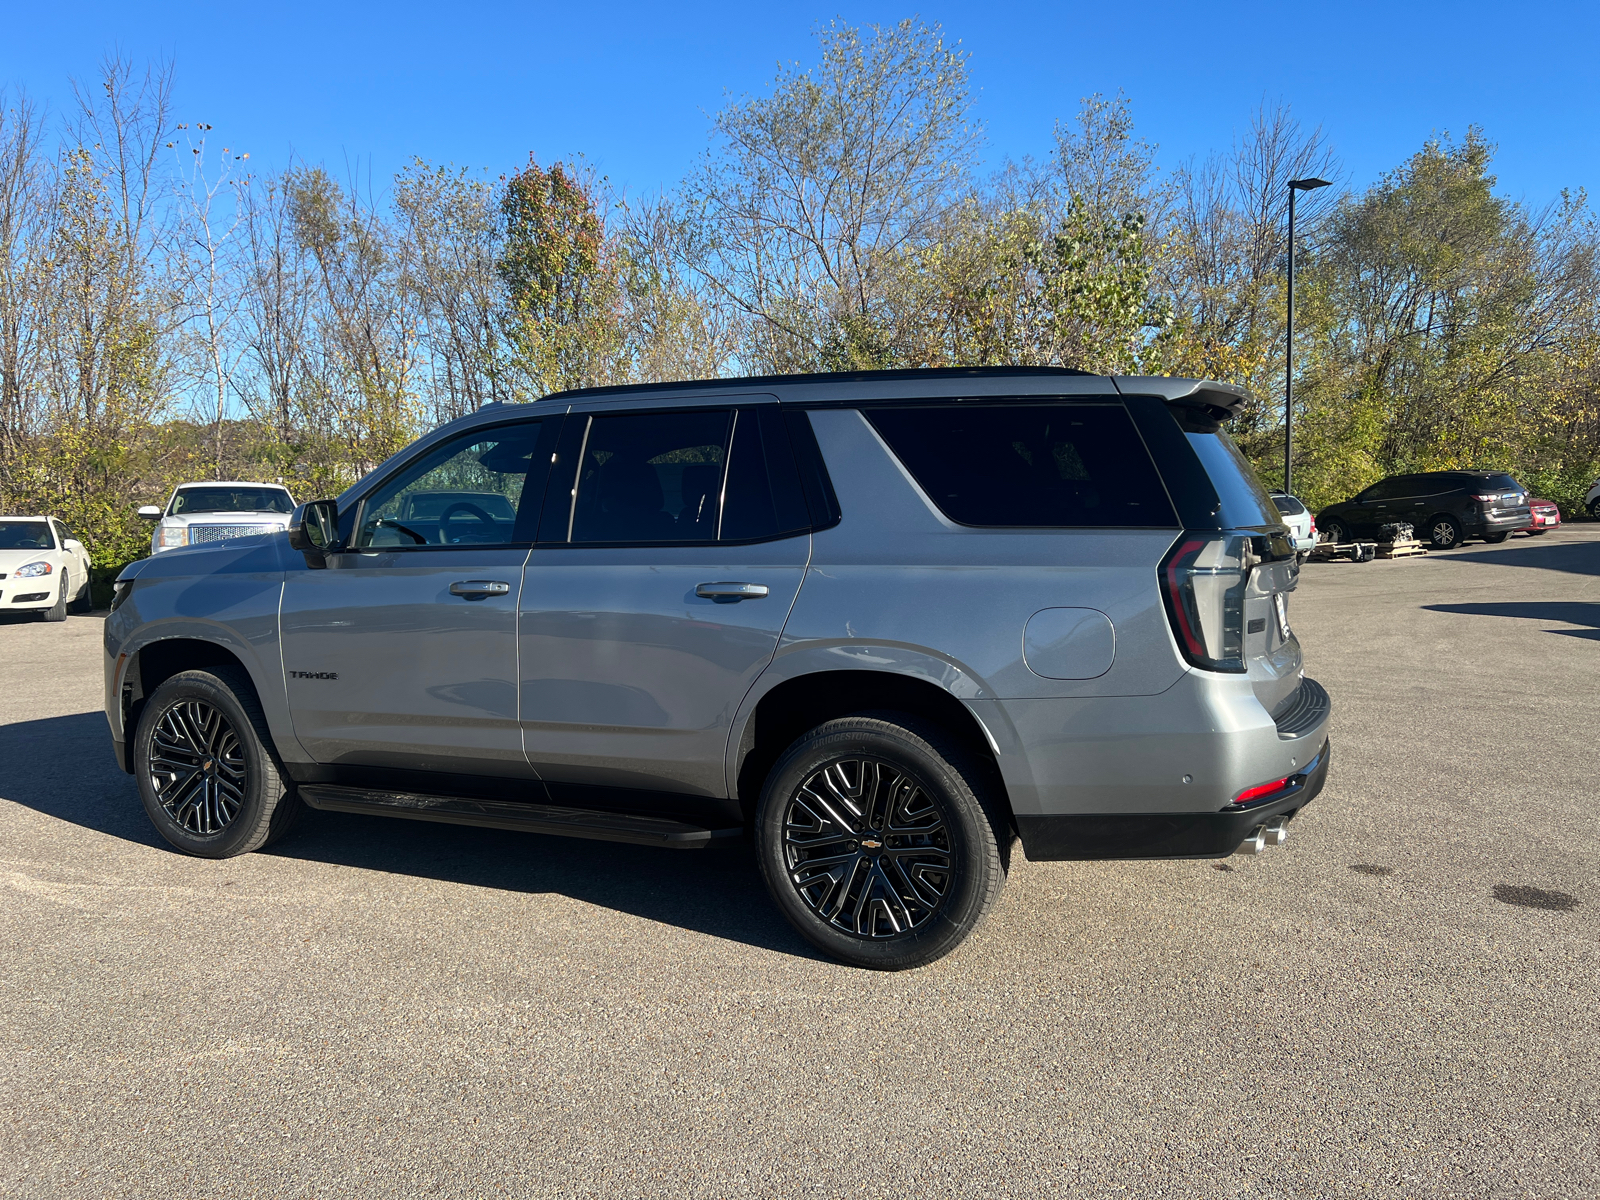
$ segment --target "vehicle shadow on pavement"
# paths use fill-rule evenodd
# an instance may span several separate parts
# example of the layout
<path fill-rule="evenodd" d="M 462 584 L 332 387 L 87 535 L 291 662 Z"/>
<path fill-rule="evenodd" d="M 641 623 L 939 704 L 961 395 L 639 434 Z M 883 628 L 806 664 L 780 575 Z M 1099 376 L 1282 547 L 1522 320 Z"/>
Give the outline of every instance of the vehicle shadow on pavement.
<path fill-rule="evenodd" d="M 1544 632 L 1600 641 L 1600 604 L 1577 602 L 1502 602 L 1425 605 L 1424 610 L 1455 614 L 1509 617 L 1542 621 L 1555 621 L 1573 625 L 1590 626 L 1586 629 L 1548 629 Z"/>
<path fill-rule="evenodd" d="M 1479 561 L 1493 565 L 1526 567 L 1583 575 L 1600 576 L 1600 541 L 1540 543 L 1522 542 L 1515 546 L 1489 547 L 1464 553 L 1449 553 L 1447 562 Z"/>
<path fill-rule="evenodd" d="M 150 823 L 140 803 L 134 781 L 116 766 L 104 713 L 95 711 L 0 725 L 0 797 L 47 815 L 131 842 L 152 846 L 166 846 Z"/>
<path fill-rule="evenodd" d="M 263 854 L 520 893 L 552 893 L 666 924 L 795 956 L 826 961 L 792 930 L 771 903 L 747 843 L 721 850 L 677 851 L 381 817 L 367 817 L 307 810 L 289 836 Z M 142 808 L 134 781 L 115 766 L 104 715 L 97 711 L 0 725 L 0 798 L 86 829 L 176 854 L 157 834 Z"/>
<path fill-rule="evenodd" d="M 511 892 L 557 894 L 652 921 L 787 954 L 828 962 L 793 931 L 770 901 L 747 842 L 719 850 L 681 851 L 383 817 L 370 817 L 307 810 L 290 836 L 263 853 Z"/>

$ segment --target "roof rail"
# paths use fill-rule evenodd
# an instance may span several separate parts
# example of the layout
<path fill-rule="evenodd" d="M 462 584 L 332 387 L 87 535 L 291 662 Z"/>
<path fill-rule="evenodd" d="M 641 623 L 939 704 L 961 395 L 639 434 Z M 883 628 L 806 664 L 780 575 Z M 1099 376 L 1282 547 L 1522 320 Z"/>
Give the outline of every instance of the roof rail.
<path fill-rule="evenodd" d="M 576 389 L 549 394 L 541 400 L 565 400 L 596 396 L 636 394 L 674 390 L 722 388 L 746 388 L 756 385 L 801 384 L 831 382 L 862 382 L 931 379 L 993 378 L 1049 375 L 1082 377 L 1095 376 L 1095 372 L 1056 367 L 993 366 L 989 367 L 950 367 L 784 374 L 607 386 Z"/>

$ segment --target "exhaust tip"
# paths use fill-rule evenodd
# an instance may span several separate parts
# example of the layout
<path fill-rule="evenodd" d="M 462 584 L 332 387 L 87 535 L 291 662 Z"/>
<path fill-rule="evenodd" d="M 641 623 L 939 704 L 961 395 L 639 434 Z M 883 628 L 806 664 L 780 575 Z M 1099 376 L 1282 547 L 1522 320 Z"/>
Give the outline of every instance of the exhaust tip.
<path fill-rule="evenodd" d="M 1234 853 L 1238 855 L 1256 855 L 1262 853 L 1267 845 L 1266 836 L 1266 826 L 1262 825 L 1253 828 Z"/>
<path fill-rule="evenodd" d="M 1286 843 L 1288 834 L 1287 818 L 1280 818 L 1267 826 L 1264 831 L 1265 844 L 1269 846 L 1281 846 Z"/>

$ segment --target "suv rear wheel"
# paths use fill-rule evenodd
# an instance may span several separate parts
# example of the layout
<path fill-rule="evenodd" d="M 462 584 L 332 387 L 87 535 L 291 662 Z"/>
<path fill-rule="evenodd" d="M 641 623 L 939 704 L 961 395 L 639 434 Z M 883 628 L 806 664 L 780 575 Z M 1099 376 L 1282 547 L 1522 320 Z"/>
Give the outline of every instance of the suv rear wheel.
<path fill-rule="evenodd" d="M 855 966 L 893 970 L 920 966 L 944 956 L 964 939 L 992 907 L 1004 883 L 1010 844 L 1009 827 L 988 799 L 987 775 L 970 754 L 936 728 L 899 713 L 846 716 L 820 725 L 791 745 L 769 774 L 757 813 L 756 836 L 759 865 L 775 902 L 798 932 L 820 950 Z"/>
<path fill-rule="evenodd" d="M 247 678 L 236 668 L 214 667 L 178 673 L 158 686 L 143 708 L 134 742 L 134 766 L 141 799 L 156 829 L 177 849 L 199 857 L 226 858 L 259 849 L 286 833 L 300 810 L 299 797 L 287 789 L 267 745 L 266 722 Z"/>
<path fill-rule="evenodd" d="M 1327 541 L 1337 544 L 1344 544 L 1352 541 L 1348 528 L 1339 520 L 1329 520 L 1320 527 Z"/>
<path fill-rule="evenodd" d="M 1461 528 L 1454 518 L 1443 515 L 1433 517 L 1427 524 L 1429 543 L 1436 549 L 1449 549 L 1459 544 L 1462 539 Z"/>
<path fill-rule="evenodd" d="M 1507 540 L 1509 533 L 1504 531 L 1500 532 L 1490 533 L 1484 535 L 1484 541 L 1490 544 L 1498 544 Z"/>

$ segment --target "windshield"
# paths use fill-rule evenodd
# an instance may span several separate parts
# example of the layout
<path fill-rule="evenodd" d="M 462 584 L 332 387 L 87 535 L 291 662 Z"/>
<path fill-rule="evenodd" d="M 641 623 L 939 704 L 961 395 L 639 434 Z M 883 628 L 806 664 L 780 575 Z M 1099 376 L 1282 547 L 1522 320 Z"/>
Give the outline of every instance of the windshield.
<path fill-rule="evenodd" d="M 187 515 L 199 513 L 272 512 L 288 514 L 294 509 L 291 495 L 284 488 L 220 485 L 180 489 L 174 496 L 168 515 Z"/>
<path fill-rule="evenodd" d="M 36 521 L 0 521 L 0 550 L 48 550 L 56 548 L 54 538 L 46 522 Z"/>

